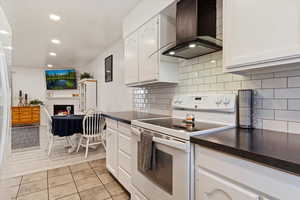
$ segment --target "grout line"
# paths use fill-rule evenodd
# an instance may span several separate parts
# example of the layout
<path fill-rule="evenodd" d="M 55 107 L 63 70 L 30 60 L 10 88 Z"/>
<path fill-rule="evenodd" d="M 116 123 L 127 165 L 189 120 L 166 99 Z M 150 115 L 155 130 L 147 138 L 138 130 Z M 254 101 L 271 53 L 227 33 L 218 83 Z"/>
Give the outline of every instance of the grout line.
<path fill-rule="evenodd" d="M 81 197 L 78 189 L 77 186 L 76 182 L 73 176 L 73 173 L 70 166 L 66 166 L 69 168 L 73 181 L 74 184 L 77 192 L 77 194 L 81 200 Z"/>
<path fill-rule="evenodd" d="M 48 169 L 47 172 L 47 190 L 48 200 L 50 199 L 49 190 L 49 178 Z"/>
<path fill-rule="evenodd" d="M 20 183 L 18 185 L 18 191 L 17 192 L 16 197 L 18 197 L 20 190 L 23 179 L 23 177 L 22 175 Z"/>

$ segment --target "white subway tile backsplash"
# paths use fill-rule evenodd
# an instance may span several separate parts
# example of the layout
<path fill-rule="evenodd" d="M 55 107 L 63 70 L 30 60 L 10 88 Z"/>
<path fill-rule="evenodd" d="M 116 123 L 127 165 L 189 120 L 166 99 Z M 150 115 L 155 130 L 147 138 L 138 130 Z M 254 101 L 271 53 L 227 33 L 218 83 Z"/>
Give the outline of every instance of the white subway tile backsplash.
<path fill-rule="evenodd" d="M 263 108 L 266 109 L 285 109 L 286 111 L 287 107 L 287 101 L 286 99 L 282 100 L 284 99 L 263 99 Z"/>
<path fill-rule="evenodd" d="M 300 76 L 300 70 L 292 70 L 288 71 L 276 72 L 274 75 L 274 77 L 287 77 Z"/>
<path fill-rule="evenodd" d="M 294 122 L 288 122 L 288 131 L 289 133 L 293 133 L 300 134 L 300 123 Z"/>
<path fill-rule="evenodd" d="M 296 111 L 280 110 L 275 110 L 275 118 L 276 120 L 289 121 L 296 122 L 300 122 L 300 111 Z"/>
<path fill-rule="evenodd" d="M 253 111 L 255 112 L 253 113 L 255 118 L 264 119 L 274 119 L 274 110 L 266 110 L 262 109 L 258 109 Z"/>
<path fill-rule="evenodd" d="M 254 92 L 255 97 L 258 98 L 273 98 L 274 96 L 274 90 L 272 89 L 256 89 Z"/>
<path fill-rule="evenodd" d="M 275 89 L 275 98 L 300 98 L 300 88 L 287 88 L 285 89 Z"/>
<path fill-rule="evenodd" d="M 261 88 L 262 85 L 262 81 L 260 80 L 249 80 L 247 81 L 242 81 L 242 88 L 245 89 L 252 89 Z"/>
<path fill-rule="evenodd" d="M 288 87 L 300 87 L 300 77 L 289 77 L 288 80 Z"/>
<path fill-rule="evenodd" d="M 265 73 L 261 74 L 253 74 L 251 75 L 251 79 L 254 80 L 261 79 L 259 80 L 264 79 L 273 78 L 274 76 L 274 74 L 272 73 Z"/>
<path fill-rule="evenodd" d="M 288 126 L 286 121 L 282 121 L 270 120 L 263 120 L 263 129 L 272 130 L 276 131 L 287 132 L 288 130 Z"/>
<path fill-rule="evenodd" d="M 300 99 L 289 99 L 288 102 L 288 110 L 300 110 Z"/>
<path fill-rule="evenodd" d="M 277 78 L 273 79 L 266 79 L 262 80 L 262 88 L 286 88 L 287 86 L 287 79 L 285 78 Z"/>
<path fill-rule="evenodd" d="M 229 82 L 233 80 L 232 74 L 227 74 L 229 73 L 225 74 L 219 75 L 217 77 L 217 82 L 220 83 L 225 82 Z"/>

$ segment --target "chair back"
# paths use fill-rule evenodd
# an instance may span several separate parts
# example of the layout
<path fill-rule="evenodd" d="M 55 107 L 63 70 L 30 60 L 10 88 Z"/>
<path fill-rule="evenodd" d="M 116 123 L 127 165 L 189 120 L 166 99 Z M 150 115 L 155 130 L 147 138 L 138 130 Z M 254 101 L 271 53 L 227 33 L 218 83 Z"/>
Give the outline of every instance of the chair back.
<path fill-rule="evenodd" d="M 43 110 L 46 115 L 48 121 L 52 122 L 52 119 L 50 114 L 47 108 L 43 105 L 44 106 L 41 106 Z"/>
<path fill-rule="evenodd" d="M 105 120 L 103 116 L 102 116 L 100 112 L 97 112 L 90 110 L 89 111 L 86 115 L 83 120 L 83 134 L 86 136 L 91 136 L 103 134 L 102 133 L 105 126 Z"/>

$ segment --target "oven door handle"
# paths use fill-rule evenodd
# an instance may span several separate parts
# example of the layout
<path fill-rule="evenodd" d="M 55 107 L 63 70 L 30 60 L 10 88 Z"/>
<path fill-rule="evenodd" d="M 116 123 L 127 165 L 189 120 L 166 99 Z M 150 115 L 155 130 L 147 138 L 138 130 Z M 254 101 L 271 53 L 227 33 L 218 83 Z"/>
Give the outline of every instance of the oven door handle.
<path fill-rule="evenodd" d="M 156 137 L 153 137 L 153 142 L 154 142 L 164 145 L 175 148 L 181 150 L 185 152 L 189 152 L 189 147 L 187 143 L 183 142 L 176 141 L 174 140 L 164 139 Z"/>
<path fill-rule="evenodd" d="M 164 139 L 156 137 L 153 137 L 152 141 L 163 145 L 169 146 L 180 150 L 181 150 L 185 152 L 189 152 L 189 147 L 188 143 L 176 141 L 174 140 Z M 141 131 L 139 129 L 132 127 L 131 126 L 132 133 L 138 137 L 138 141 L 140 141 Z"/>

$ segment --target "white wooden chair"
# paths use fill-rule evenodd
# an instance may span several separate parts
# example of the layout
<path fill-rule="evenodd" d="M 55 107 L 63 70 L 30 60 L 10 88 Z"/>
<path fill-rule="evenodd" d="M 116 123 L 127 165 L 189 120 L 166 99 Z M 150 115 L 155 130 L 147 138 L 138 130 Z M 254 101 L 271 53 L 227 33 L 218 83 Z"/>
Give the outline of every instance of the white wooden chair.
<path fill-rule="evenodd" d="M 84 118 L 83 123 L 83 133 L 79 141 L 79 143 L 77 148 L 77 152 L 78 152 L 81 146 L 86 147 L 85 158 L 87 158 L 88 154 L 89 147 L 100 144 L 102 144 L 105 150 L 106 150 L 106 142 L 104 129 L 105 125 L 105 121 L 103 116 L 102 116 L 100 112 L 96 112 L 92 110 L 89 110 Z"/>
<path fill-rule="evenodd" d="M 50 114 L 48 110 L 45 106 L 41 106 L 42 108 L 42 109 L 46 115 L 48 123 L 47 124 L 47 130 L 49 138 L 48 152 L 48 156 L 50 156 L 52 152 L 53 145 L 55 137 L 52 133 L 52 119 Z M 69 137 L 65 137 L 66 143 L 68 145 L 73 146 L 73 144 L 70 138 Z"/>

